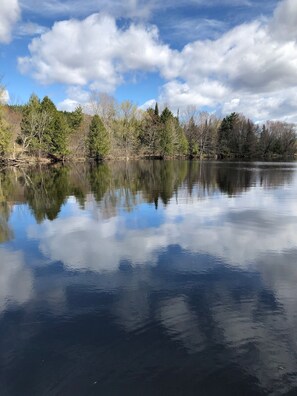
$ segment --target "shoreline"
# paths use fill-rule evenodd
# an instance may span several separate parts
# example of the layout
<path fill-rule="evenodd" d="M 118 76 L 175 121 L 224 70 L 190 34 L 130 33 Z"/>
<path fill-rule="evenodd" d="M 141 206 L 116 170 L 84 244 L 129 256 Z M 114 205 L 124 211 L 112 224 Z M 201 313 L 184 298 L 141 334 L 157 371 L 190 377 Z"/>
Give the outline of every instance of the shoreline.
<path fill-rule="evenodd" d="M 49 158 L 35 158 L 33 157 L 21 159 L 0 159 L 0 171 L 8 167 L 37 166 L 48 166 L 76 164 L 98 164 L 113 162 L 148 161 L 177 161 L 210 162 L 228 162 L 233 163 L 240 162 L 244 163 L 259 162 L 293 162 L 297 161 L 296 156 L 292 157 L 281 157 L 265 158 L 257 157 L 248 159 L 246 158 L 223 158 L 221 159 L 212 157 L 199 159 L 198 157 L 191 158 L 186 156 L 171 157 L 151 156 L 136 156 L 126 157 L 112 157 L 99 161 L 86 158 L 70 158 L 63 161 L 61 160 L 54 161 Z"/>

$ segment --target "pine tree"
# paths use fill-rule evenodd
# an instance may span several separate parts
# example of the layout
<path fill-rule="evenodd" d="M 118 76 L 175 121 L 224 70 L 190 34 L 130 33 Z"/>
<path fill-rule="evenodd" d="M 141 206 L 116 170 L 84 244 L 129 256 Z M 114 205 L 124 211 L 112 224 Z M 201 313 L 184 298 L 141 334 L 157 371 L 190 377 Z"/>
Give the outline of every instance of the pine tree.
<path fill-rule="evenodd" d="M 108 154 L 110 150 L 110 140 L 109 135 L 101 119 L 98 115 L 95 115 L 92 120 L 89 130 L 88 144 L 89 150 L 89 157 L 94 159 L 97 161 L 103 160 Z"/>
<path fill-rule="evenodd" d="M 54 103 L 46 96 L 41 103 L 41 116 L 45 117 L 44 134 L 43 139 L 45 143 L 47 153 L 54 157 L 57 160 L 63 160 L 64 162 L 65 157 L 69 152 L 68 148 L 69 126 L 63 113 L 58 111 Z"/>
<path fill-rule="evenodd" d="M 69 127 L 63 114 L 57 111 L 54 115 L 53 123 L 51 133 L 51 137 L 49 149 L 50 154 L 54 155 L 58 159 L 64 160 L 66 155 L 69 154 L 68 145 Z"/>
<path fill-rule="evenodd" d="M 218 134 L 218 153 L 219 157 L 223 158 L 228 157 L 231 155 L 232 135 L 233 127 L 237 117 L 237 113 L 232 113 L 232 114 L 224 118 L 219 129 Z"/>
<path fill-rule="evenodd" d="M 57 133 L 56 132 L 56 128 L 59 126 L 56 124 L 57 120 L 57 110 L 55 105 L 46 95 L 43 99 L 40 105 L 40 114 L 45 117 L 45 121 L 43 127 L 44 131 L 42 139 L 43 141 L 43 149 L 49 154 L 55 155 L 55 148 L 56 144 L 55 141 Z"/>
<path fill-rule="evenodd" d="M 169 107 L 165 107 L 165 108 L 161 114 L 160 118 L 162 123 L 164 124 L 170 119 L 174 118 L 173 114 L 172 113 L 168 108 Z"/>
<path fill-rule="evenodd" d="M 159 117 L 159 111 L 158 104 L 156 101 L 154 113 L 156 117 Z"/>

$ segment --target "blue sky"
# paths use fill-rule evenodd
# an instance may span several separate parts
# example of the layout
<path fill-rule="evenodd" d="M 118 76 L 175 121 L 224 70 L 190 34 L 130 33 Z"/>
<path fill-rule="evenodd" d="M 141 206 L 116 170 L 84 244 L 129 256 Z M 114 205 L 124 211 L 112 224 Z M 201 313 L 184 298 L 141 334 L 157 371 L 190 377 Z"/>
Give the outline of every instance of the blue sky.
<path fill-rule="evenodd" d="M 297 123 L 297 0 L 186 0 L 182 2 L 175 0 L 129 0 L 125 1 L 115 0 L 1 0 L 0 17 L 0 70 L 12 103 L 23 103 L 33 91 L 40 96 L 49 95 L 61 109 L 74 109 L 78 104 L 87 105 L 90 90 L 106 92 L 120 101 L 128 99 L 144 107 L 156 100 L 173 108 L 185 109 L 190 106 L 223 114 L 233 111 L 242 112 L 255 120 L 280 119 Z"/>

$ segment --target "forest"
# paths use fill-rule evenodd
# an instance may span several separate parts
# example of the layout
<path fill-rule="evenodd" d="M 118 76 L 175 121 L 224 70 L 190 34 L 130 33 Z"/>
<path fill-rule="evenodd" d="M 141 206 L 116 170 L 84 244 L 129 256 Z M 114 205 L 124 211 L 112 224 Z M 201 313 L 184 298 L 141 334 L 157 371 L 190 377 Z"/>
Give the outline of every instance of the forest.
<path fill-rule="evenodd" d="M 279 121 L 269 121 L 261 125 L 252 121 L 242 114 L 233 113 L 222 118 L 214 114 L 199 110 L 194 106 L 189 106 L 183 111 L 178 111 L 176 116 L 166 105 L 160 108 L 157 102 L 153 108 L 142 110 L 130 101 L 119 103 L 112 97 L 105 93 L 93 92 L 90 96 L 88 108 L 77 107 L 73 112 L 59 111 L 51 99 L 46 96 L 42 100 L 33 94 L 25 105 L 0 105 L 0 161 L 5 162 L 56 162 L 93 160 L 98 162 L 107 159 L 155 158 L 164 159 L 170 158 L 211 159 L 277 159 L 294 158 L 296 153 L 296 125 Z"/>

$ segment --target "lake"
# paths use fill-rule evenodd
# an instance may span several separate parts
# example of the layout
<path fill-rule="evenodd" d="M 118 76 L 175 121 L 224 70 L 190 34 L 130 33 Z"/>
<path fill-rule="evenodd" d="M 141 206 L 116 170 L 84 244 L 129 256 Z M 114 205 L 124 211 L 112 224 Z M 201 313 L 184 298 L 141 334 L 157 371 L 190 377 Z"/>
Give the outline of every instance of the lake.
<path fill-rule="evenodd" d="M 152 161 L 126 162 L 112 162 L 92 167 L 82 164 L 75 164 L 64 167 L 7 169 L 0 174 L 0 396 L 83 395 L 270 395 L 297 394 L 297 163 Z"/>

